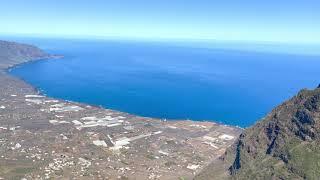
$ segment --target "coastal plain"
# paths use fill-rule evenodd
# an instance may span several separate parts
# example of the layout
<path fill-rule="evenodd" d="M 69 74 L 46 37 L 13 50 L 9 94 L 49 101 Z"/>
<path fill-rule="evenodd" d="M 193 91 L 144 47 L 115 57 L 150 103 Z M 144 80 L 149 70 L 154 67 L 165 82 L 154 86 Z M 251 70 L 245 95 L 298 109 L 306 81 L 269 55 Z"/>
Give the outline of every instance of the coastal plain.
<path fill-rule="evenodd" d="M 0 179 L 191 179 L 205 167 L 223 154 L 227 148 L 233 144 L 242 131 L 242 129 L 211 122 L 204 122 L 185 120 L 170 120 L 141 117 L 95 106 L 46 97 L 33 87 L 21 80 L 7 74 L 8 68 L 33 60 L 49 59 L 58 57 L 49 55 L 35 47 L 21 44 L 0 41 L 0 164 Z"/>

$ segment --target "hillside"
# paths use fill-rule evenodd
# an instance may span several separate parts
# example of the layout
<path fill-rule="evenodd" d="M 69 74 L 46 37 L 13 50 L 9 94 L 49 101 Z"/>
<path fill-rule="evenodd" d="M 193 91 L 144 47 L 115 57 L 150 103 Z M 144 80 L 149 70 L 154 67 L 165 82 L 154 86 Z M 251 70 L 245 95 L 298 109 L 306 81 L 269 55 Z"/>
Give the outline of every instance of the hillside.
<path fill-rule="evenodd" d="M 31 45 L 21 44 L 13 42 L 9 42 L 0 40 L 0 70 L 3 69 L 7 68 L 14 65 L 26 62 L 37 59 L 48 58 L 49 56 L 48 54 L 36 47 Z"/>
<path fill-rule="evenodd" d="M 197 176 L 196 179 L 317 179 L 320 175 L 320 87 L 314 90 L 302 90 L 299 94 L 275 109 L 263 119 L 254 126 L 244 131 L 234 146 L 230 147 L 220 159 L 212 163 Z"/>

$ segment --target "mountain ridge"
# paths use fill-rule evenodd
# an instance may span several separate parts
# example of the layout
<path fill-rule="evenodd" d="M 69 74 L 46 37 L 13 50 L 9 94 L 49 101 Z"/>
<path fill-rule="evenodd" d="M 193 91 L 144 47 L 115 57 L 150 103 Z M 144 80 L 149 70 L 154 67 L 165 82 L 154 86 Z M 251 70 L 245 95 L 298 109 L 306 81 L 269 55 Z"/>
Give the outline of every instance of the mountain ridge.
<path fill-rule="evenodd" d="M 224 155 L 218 160 L 212 163 L 194 178 L 197 179 L 288 179 L 315 179 L 320 176 L 320 88 L 319 86 L 314 90 L 309 90 L 305 89 L 300 91 L 296 96 L 277 107 L 264 118 L 255 125 L 245 130 L 233 146 L 227 149 Z"/>
<path fill-rule="evenodd" d="M 50 55 L 42 50 L 36 47 L 36 46 L 6 41 L 0 40 L 0 70 L 3 70 L 13 66 L 35 60 L 44 59 L 55 57 L 55 56 Z"/>

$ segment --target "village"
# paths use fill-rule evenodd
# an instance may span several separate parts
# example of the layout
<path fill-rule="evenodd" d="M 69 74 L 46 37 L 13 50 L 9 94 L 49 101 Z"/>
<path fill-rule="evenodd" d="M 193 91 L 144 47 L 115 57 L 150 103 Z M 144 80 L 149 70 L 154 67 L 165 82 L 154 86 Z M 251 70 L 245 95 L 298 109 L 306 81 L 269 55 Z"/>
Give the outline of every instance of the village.
<path fill-rule="evenodd" d="M 49 98 L 38 93 L 34 88 L 20 80 L 11 77 L 3 73 L 0 77 L 1 86 L 0 99 L 0 179 L 11 177 L 18 179 L 52 179 L 63 178 L 86 179 L 90 178 L 97 179 L 190 179 L 211 161 L 224 153 L 225 149 L 233 143 L 241 132 L 240 128 L 231 127 L 211 122 L 199 122 L 184 120 L 178 121 L 141 117 L 98 107 L 60 100 Z"/>

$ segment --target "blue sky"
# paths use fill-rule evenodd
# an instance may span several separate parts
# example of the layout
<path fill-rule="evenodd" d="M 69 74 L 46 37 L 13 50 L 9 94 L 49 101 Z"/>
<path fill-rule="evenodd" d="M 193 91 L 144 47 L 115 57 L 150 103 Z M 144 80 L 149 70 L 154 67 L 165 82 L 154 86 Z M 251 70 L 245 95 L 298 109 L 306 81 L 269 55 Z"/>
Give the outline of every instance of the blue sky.
<path fill-rule="evenodd" d="M 202 0 L 82 0 L 11 0 L 5 1 L 3 0 L 0 5 L 0 34 L 27 34 L 43 36 L 83 36 L 138 38 L 163 39 L 205 39 L 228 40 L 263 41 L 287 42 L 320 43 L 320 0 L 314 0 Z"/>

